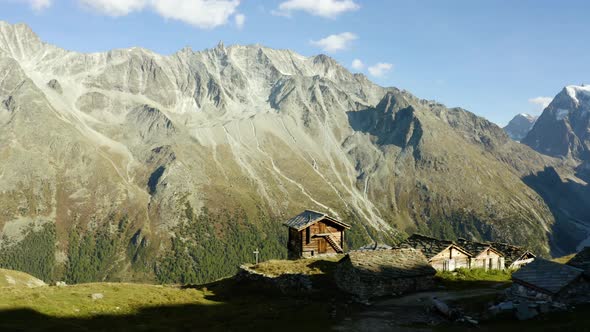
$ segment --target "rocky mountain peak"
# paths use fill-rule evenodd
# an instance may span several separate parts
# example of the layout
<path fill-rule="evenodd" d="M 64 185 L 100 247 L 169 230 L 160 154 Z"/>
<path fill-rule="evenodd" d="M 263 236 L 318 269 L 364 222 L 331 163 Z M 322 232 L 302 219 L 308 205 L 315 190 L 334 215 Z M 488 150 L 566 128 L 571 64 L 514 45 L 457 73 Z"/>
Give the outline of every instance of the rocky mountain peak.
<path fill-rule="evenodd" d="M 536 122 L 532 129 L 523 140 L 523 142 L 538 151 L 551 156 L 563 157 L 586 160 L 590 157 L 590 86 L 582 85 L 571 85 L 563 88 L 555 97 Z"/>
<path fill-rule="evenodd" d="M 504 129 L 509 136 L 511 138 L 516 141 L 521 141 L 529 132 L 533 127 L 535 123 L 539 116 L 534 116 L 526 113 L 522 113 L 515 116 L 508 124 Z"/>
<path fill-rule="evenodd" d="M 20 23 L 12 25 L 0 20 L 0 51 L 3 51 L 7 53 L 12 57 L 19 59 L 25 59 L 37 53 L 42 48 L 43 43 L 38 36 L 28 25 Z"/>

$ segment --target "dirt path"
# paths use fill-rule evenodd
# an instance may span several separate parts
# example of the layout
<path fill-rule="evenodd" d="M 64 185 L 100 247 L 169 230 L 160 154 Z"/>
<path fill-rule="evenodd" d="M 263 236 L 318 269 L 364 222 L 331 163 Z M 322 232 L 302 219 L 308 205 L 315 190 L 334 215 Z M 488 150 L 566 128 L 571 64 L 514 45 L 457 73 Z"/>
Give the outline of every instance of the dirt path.
<path fill-rule="evenodd" d="M 491 288 L 483 288 L 479 289 L 457 290 L 447 290 L 424 292 L 415 293 L 400 297 L 382 300 L 374 303 L 375 306 L 421 306 L 430 301 L 434 297 L 445 302 L 447 301 L 481 296 L 501 293 L 502 290 Z"/>
<path fill-rule="evenodd" d="M 400 297 L 381 299 L 366 307 L 366 309 L 352 317 L 345 320 L 333 329 L 337 331 L 405 331 L 412 332 L 433 331 L 432 327 L 441 323 L 446 322 L 446 318 L 435 312 L 431 311 L 430 307 L 431 299 L 435 297 L 445 302 L 454 300 L 470 298 L 501 293 L 503 289 L 493 288 L 477 288 L 479 289 L 457 290 L 445 290 L 415 293 Z"/>

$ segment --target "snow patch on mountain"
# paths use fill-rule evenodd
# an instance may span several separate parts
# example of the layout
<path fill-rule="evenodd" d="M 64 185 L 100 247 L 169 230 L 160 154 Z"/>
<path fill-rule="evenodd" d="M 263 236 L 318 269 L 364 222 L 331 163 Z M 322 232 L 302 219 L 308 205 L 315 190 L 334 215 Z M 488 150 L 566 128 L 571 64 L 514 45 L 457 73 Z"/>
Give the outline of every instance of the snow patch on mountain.
<path fill-rule="evenodd" d="M 555 114 L 556 120 L 561 121 L 563 120 L 569 115 L 570 111 L 571 110 L 563 109 L 557 109 Z"/>
<path fill-rule="evenodd" d="M 590 97 L 590 86 L 584 85 L 579 86 L 577 85 L 570 85 L 565 88 L 568 95 L 573 99 L 576 104 L 580 104 L 580 95 L 585 95 L 585 97 Z"/>

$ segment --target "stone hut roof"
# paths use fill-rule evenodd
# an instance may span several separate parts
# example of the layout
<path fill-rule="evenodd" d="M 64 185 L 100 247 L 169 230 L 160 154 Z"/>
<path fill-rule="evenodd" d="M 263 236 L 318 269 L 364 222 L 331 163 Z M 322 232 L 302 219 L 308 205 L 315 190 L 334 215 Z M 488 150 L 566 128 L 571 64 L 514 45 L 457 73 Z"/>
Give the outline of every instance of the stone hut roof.
<path fill-rule="evenodd" d="M 324 213 L 311 210 L 305 210 L 305 211 L 296 216 L 293 217 L 285 222 L 284 223 L 285 226 L 299 230 L 305 229 L 306 228 L 321 220 L 326 219 L 337 225 L 349 230 L 351 226 L 334 218 L 331 217 Z"/>
<path fill-rule="evenodd" d="M 370 243 L 363 246 L 356 250 L 359 251 L 367 251 L 382 250 L 386 250 L 393 249 L 393 247 L 383 243 L 373 242 L 375 243 Z"/>
<path fill-rule="evenodd" d="M 491 242 L 490 244 L 504 255 L 506 265 L 509 266 L 513 264 L 516 261 L 530 254 L 532 257 L 537 257 L 532 252 L 522 247 L 512 245 L 504 243 L 496 242 Z"/>
<path fill-rule="evenodd" d="M 497 253 L 501 256 L 505 256 L 504 255 L 500 250 L 495 248 L 489 243 L 484 243 L 466 240 L 467 239 L 459 239 L 457 242 L 459 245 L 471 253 L 475 257 L 477 256 L 484 251 L 490 249 L 494 250 Z"/>
<path fill-rule="evenodd" d="M 382 278 L 390 279 L 393 278 L 409 278 L 423 276 L 431 276 L 435 275 L 436 271 L 428 262 L 426 258 L 420 251 L 409 248 L 398 248 L 398 249 L 363 251 L 355 251 L 351 252 L 342 260 L 341 264 L 348 264 L 361 274 L 368 275 L 376 275 Z"/>
<path fill-rule="evenodd" d="M 554 295 L 560 292 L 562 289 L 576 280 L 582 275 L 584 271 L 580 269 L 571 266 L 558 263 L 543 259 L 537 258 L 531 263 L 523 267 L 514 273 L 512 276 L 513 281 L 525 286 L 550 295 Z"/>
<path fill-rule="evenodd" d="M 452 246 L 466 253 L 467 255 L 472 256 L 472 254 L 452 241 L 448 240 L 442 240 L 434 238 L 419 234 L 414 234 L 406 239 L 400 246 L 404 248 L 411 248 L 422 251 L 423 254 L 425 255 L 427 259 L 431 259 L 435 256 L 449 247 Z"/>
<path fill-rule="evenodd" d="M 576 267 L 582 269 L 586 271 L 586 275 L 590 277 L 590 247 L 585 247 L 571 259 L 567 262 L 568 265 Z"/>

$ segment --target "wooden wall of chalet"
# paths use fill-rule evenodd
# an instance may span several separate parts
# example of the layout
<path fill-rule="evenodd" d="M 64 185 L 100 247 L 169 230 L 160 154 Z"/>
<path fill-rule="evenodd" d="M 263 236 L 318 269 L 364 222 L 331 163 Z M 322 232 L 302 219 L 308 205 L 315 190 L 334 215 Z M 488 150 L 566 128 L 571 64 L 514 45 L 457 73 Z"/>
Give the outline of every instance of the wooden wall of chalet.
<path fill-rule="evenodd" d="M 435 256 L 430 260 L 431 265 L 437 270 L 444 271 L 452 271 L 459 268 L 469 268 L 470 264 L 470 257 L 466 254 L 460 251 L 453 247 L 449 247 Z"/>
<path fill-rule="evenodd" d="M 297 259 L 301 257 L 302 247 L 302 241 L 301 237 L 303 233 L 304 232 L 300 232 L 295 229 L 291 228 L 289 228 L 289 235 L 287 247 L 288 251 L 288 258 L 291 259 Z"/>
<path fill-rule="evenodd" d="M 335 249 L 322 237 L 318 237 L 313 235 L 330 233 L 338 244 L 342 247 L 343 245 L 343 241 L 342 230 L 335 227 L 322 221 L 320 221 L 301 231 L 302 257 L 311 257 L 320 254 L 328 254 L 337 253 Z"/>
<path fill-rule="evenodd" d="M 489 249 L 487 249 L 471 260 L 471 268 L 473 269 L 477 268 L 490 269 L 505 269 L 505 259 L 494 251 Z"/>
<path fill-rule="evenodd" d="M 316 236 L 319 234 L 330 234 L 337 244 L 338 243 L 343 249 L 343 234 L 344 228 L 338 227 L 332 224 L 321 221 L 318 222 L 300 231 L 291 228 L 289 229 L 288 252 L 288 257 L 291 259 L 295 259 L 303 257 L 307 258 L 323 254 L 334 254 L 338 252 L 327 242 L 325 238 Z"/>

